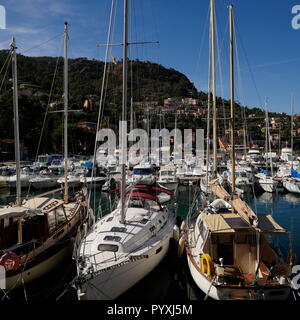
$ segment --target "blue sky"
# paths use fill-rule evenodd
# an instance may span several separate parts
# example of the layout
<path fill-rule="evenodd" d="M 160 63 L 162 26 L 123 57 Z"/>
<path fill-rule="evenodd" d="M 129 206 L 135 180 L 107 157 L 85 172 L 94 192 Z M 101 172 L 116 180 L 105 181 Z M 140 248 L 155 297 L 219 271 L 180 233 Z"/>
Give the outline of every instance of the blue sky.
<path fill-rule="evenodd" d="M 300 32 L 293 29 L 291 25 L 293 5 L 300 4 L 300 0 L 216 0 L 217 21 L 220 58 L 221 62 L 218 66 L 218 94 L 228 98 L 229 93 L 228 56 L 228 4 L 233 3 L 235 7 L 235 16 L 238 33 L 237 38 L 239 65 L 236 84 L 237 100 L 251 107 L 261 107 L 266 97 L 269 99 L 270 110 L 290 113 L 290 99 L 292 91 L 296 96 L 296 112 L 300 113 L 299 103 L 300 99 Z M 8 48 L 12 36 L 16 36 L 19 52 L 32 56 L 55 56 L 62 55 L 62 37 L 55 37 L 63 33 L 63 23 L 66 19 L 70 23 L 71 57 L 83 57 L 104 59 L 105 48 L 96 48 L 96 44 L 106 42 L 110 6 L 112 0 L 0 0 L 0 4 L 5 6 L 7 13 L 7 30 L 0 30 L 0 48 Z M 159 45 L 132 46 L 130 52 L 132 58 L 157 62 L 186 74 L 199 90 L 207 91 L 208 49 L 208 19 L 209 0 L 131 0 L 131 10 L 130 37 L 131 41 L 160 41 Z M 114 42 L 122 42 L 122 0 L 118 0 L 114 38 Z M 112 55 L 121 59 L 121 49 L 114 46 Z"/>

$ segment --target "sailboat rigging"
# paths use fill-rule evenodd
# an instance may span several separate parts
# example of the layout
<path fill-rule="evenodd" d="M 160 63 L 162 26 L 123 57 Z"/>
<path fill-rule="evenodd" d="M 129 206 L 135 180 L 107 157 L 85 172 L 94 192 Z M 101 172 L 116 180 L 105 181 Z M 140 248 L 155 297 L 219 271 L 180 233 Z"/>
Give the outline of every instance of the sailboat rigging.
<path fill-rule="evenodd" d="M 79 299 L 90 300 L 100 300 L 115 299 L 143 278 L 158 265 L 168 252 L 170 240 L 173 235 L 173 230 L 175 223 L 175 211 L 163 205 L 156 194 L 156 189 L 151 186 L 134 184 L 127 187 L 126 178 L 126 147 L 125 142 L 126 138 L 127 82 L 127 71 L 128 21 L 128 0 L 124 0 L 124 23 L 123 46 L 123 86 L 122 121 L 120 133 L 121 137 L 121 183 L 120 198 L 116 209 L 96 222 L 93 228 L 82 241 L 77 253 L 77 276 L 75 282 L 78 292 Z M 172 192 L 159 188 L 163 192 L 173 196 Z"/>
<path fill-rule="evenodd" d="M 184 226 L 184 232 L 183 239 L 187 256 L 188 264 L 191 274 L 195 282 L 205 295 L 216 300 L 278 300 L 287 298 L 290 291 L 289 281 L 288 277 L 291 273 L 291 265 L 285 262 L 272 248 L 268 241 L 267 235 L 283 235 L 288 233 L 282 227 L 277 224 L 271 215 L 256 215 L 248 205 L 235 194 L 235 181 L 234 130 L 234 101 L 233 26 L 234 21 L 233 14 L 233 6 L 229 5 L 230 43 L 230 60 L 231 70 L 230 74 L 231 92 L 231 136 L 232 148 L 231 152 L 232 178 L 232 194 L 230 194 L 220 185 L 216 179 L 210 182 L 211 191 L 214 197 L 214 201 L 210 202 L 202 208 L 196 208 L 188 213 L 187 222 Z M 214 0 L 210 0 L 211 14 L 214 15 Z M 215 22 L 211 18 L 211 23 Z"/>

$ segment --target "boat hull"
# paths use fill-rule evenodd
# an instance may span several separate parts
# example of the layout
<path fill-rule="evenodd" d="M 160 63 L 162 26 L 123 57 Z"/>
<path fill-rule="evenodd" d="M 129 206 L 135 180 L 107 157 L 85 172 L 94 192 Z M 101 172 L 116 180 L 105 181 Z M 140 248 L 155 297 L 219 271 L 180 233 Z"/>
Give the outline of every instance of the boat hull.
<path fill-rule="evenodd" d="M 43 276 L 57 268 L 60 265 L 72 257 L 73 244 L 71 239 L 66 245 L 55 254 L 51 256 L 47 259 L 36 265 L 31 268 L 25 270 L 25 271 L 6 278 L 6 289 L 18 288 L 24 284 L 27 284 L 33 281 L 38 279 Z"/>
<path fill-rule="evenodd" d="M 291 288 L 286 286 L 284 287 L 234 287 L 232 288 L 224 286 L 220 286 L 212 285 L 211 280 L 204 276 L 195 265 L 196 261 L 188 253 L 187 255 L 188 265 L 193 279 L 194 281 L 202 292 L 209 297 L 215 300 L 267 300 L 271 301 L 278 300 L 287 300 L 289 296 Z"/>
<path fill-rule="evenodd" d="M 79 291 L 79 300 L 113 300 L 117 298 L 136 284 L 151 272 L 155 268 L 156 268 L 166 255 L 169 249 L 171 234 L 169 234 L 163 241 L 159 241 L 156 245 L 152 246 L 149 251 L 144 253 L 144 254 L 149 256 L 149 258 L 127 263 L 108 271 L 99 274 L 81 285 L 81 289 Z M 161 248 L 162 248 L 159 253 L 155 252 Z"/>
<path fill-rule="evenodd" d="M 177 181 L 175 182 L 162 182 L 158 181 L 158 184 L 167 189 L 172 191 L 176 191 L 177 187 L 178 187 L 178 183 Z"/>
<path fill-rule="evenodd" d="M 283 181 L 283 185 L 284 189 L 288 190 L 287 191 L 291 193 L 295 193 L 300 194 L 300 184 L 293 183 L 290 181 Z"/>
<path fill-rule="evenodd" d="M 46 189 L 53 188 L 59 186 L 57 179 L 50 179 L 52 180 L 48 180 L 42 181 L 43 180 L 35 181 L 34 180 L 30 181 L 30 182 L 33 188 L 36 189 L 40 190 L 41 189 Z"/>

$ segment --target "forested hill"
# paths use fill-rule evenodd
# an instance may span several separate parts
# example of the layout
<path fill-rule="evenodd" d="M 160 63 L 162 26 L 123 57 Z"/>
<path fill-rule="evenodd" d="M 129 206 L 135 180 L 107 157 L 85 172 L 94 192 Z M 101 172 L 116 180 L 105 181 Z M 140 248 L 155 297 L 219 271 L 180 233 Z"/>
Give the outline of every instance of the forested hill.
<path fill-rule="evenodd" d="M 29 57 L 22 55 L 18 55 L 19 114 L 20 118 L 20 135 L 31 156 L 35 154 L 48 102 L 55 103 L 54 110 L 62 109 L 63 79 L 63 68 L 64 62 L 62 57 Z M 94 135 L 90 132 L 82 133 L 75 123 L 86 121 L 97 122 L 97 108 L 92 111 L 87 111 L 82 108 L 87 97 L 93 96 L 95 100 L 99 102 L 104 64 L 100 61 L 83 58 L 69 59 L 69 109 L 83 111 L 77 114 L 71 114 L 69 119 L 70 131 L 70 140 L 74 145 L 73 152 L 78 152 L 83 141 L 78 142 L 80 136 L 81 140 L 89 140 L 87 150 L 93 143 Z M 128 90 L 130 94 L 133 89 L 134 101 L 162 101 L 166 98 L 173 97 L 197 97 L 198 93 L 195 87 L 185 75 L 173 69 L 168 69 L 158 64 L 135 60 L 128 63 Z M 0 51 L 0 81 L 1 85 L 0 98 L 0 140 L 7 139 L 13 139 L 13 111 L 11 73 L 11 65 L 8 51 Z M 107 83 L 105 116 L 112 123 L 117 123 L 119 119 L 122 96 L 122 61 L 109 64 L 109 77 Z M 40 153 L 53 151 L 60 152 L 62 140 L 62 127 L 61 114 L 49 114 L 46 124 L 46 131 L 41 144 L 43 148 Z M 52 96 L 48 98 L 53 84 Z M 31 92 L 26 91 L 29 85 Z"/>
<path fill-rule="evenodd" d="M 20 135 L 31 156 L 36 153 L 47 106 L 50 101 L 52 111 L 63 109 L 63 57 L 30 57 L 18 55 L 19 112 L 19 113 L 20 121 Z M 81 111 L 69 115 L 69 139 L 72 152 L 93 152 L 93 148 L 95 136 L 93 130 L 88 131 L 77 125 L 81 122 L 97 122 L 99 101 L 104 67 L 104 62 L 83 58 L 69 59 L 69 109 Z M 152 105 L 163 105 L 163 100 L 167 98 L 199 98 L 205 105 L 208 96 L 202 92 L 198 92 L 193 83 L 183 74 L 173 69 L 166 68 L 161 65 L 147 61 L 143 62 L 136 60 L 128 62 L 128 92 L 130 98 L 132 89 L 134 102 L 157 102 Z M 0 51 L 0 154 L 1 152 L 1 140 L 14 138 L 13 124 L 13 110 L 10 55 L 8 51 Z M 104 118 L 105 123 L 116 127 L 120 118 L 122 97 L 122 60 L 115 63 L 109 62 L 109 68 L 105 99 Z M 61 152 L 63 130 L 61 113 L 52 113 L 48 115 L 39 153 Z M 256 141 L 263 141 L 265 136 L 263 129 L 265 127 L 263 110 L 259 109 L 253 109 L 245 108 L 245 115 L 247 119 L 248 131 Z M 184 113 L 178 116 L 177 125 L 179 129 L 192 128 L 206 128 L 205 116 L 197 116 Z M 274 133 L 278 133 L 277 126 L 280 130 L 280 135 L 289 141 L 290 133 L 290 117 L 284 114 L 271 113 L 270 117 L 278 117 L 278 122 Z M 229 103 L 218 98 L 219 115 L 228 118 Z M 242 113 L 240 106 L 236 104 L 236 129 L 243 129 Z M 174 111 L 164 115 L 164 120 L 167 128 L 174 128 Z M 143 124 L 143 107 L 135 109 L 137 123 Z M 228 123 L 221 121 L 218 127 L 218 135 L 223 136 Z M 159 121 L 159 117 L 154 114 L 151 118 L 151 126 L 155 127 Z M 83 108 L 85 101 L 94 101 L 93 109 Z M 295 119 L 297 129 L 300 125 L 300 117 Z M 53 84 L 52 96 L 49 96 Z"/>
<path fill-rule="evenodd" d="M 136 60 L 129 63 L 128 81 L 133 88 L 136 101 L 147 99 L 152 99 L 156 100 L 167 97 L 197 97 L 197 91 L 195 87 L 185 75 L 173 69 L 167 69 L 161 65 L 149 62 L 143 62 Z M 63 67 L 63 58 L 45 57 L 29 57 L 18 54 L 18 73 L 19 83 L 27 83 L 38 86 L 46 93 L 50 92 L 53 77 L 57 66 L 57 75 L 55 81 L 54 93 L 62 93 Z M 69 76 L 70 96 L 75 98 L 78 103 L 87 95 L 100 93 L 102 77 L 104 66 L 104 62 L 83 58 L 69 59 Z M 109 99 L 112 95 L 121 95 L 122 85 L 122 60 L 115 64 L 110 62 L 110 68 L 108 86 Z M 2 67 L 8 55 L 8 51 L 0 51 L 0 64 Z M 0 76 L 2 80 L 3 73 Z"/>

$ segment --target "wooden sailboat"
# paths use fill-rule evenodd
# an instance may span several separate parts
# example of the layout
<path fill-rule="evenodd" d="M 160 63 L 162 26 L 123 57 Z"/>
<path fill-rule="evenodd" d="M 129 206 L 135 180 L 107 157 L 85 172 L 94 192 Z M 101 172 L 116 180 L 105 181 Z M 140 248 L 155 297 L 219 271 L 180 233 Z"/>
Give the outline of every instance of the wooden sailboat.
<path fill-rule="evenodd" d="M 12 289 L 26 284 L 41 277 L 60 265 L 62 261 L 71 258 L 74 240 L 86 221 L 87 213 L 85 202 L 85 195 L 81 192 L 70 197 L 68 194 L 68 185 L 66 181 L 65 186 L 64 200 L 53 197 L 49 198 L 50 195 L 62 190 L 59 189 L 22 201 L 21 196 L 20 173 L 19 123 L 18 112 L 17 58 L 15 38 L 13 39 L 11 50 L 13 65 L 14 116 L 15 136 L 15 144 L 17 183 L 17 189 L 16 203 L 0 209 L 0 263 L 6 270 L 6 289 Z M 67 75 L 68 71 L 67 56 L 68 27 L 66 22 L 65 27 L 65 135 L 65 159 L 67 159 L 68 152 L 67 143 L 67 134 L 68 94 Z M 65 172 L 67 175 L 67 167 Z"/>
<path fill-rule="evenodd" d="M 256 215 L 245 202 L 243 202 L 235 192 L 235 180 L 234 119 L 234 73 L 233 64 L 234 60 L 233 41 L 233 7 L 229 5 L 230 21 L 231 107 L 231 137 L 232 149 L 231 153 L 232 173 L 232 196 L 215 180 L 210 182 L 210 187 L 215 199 L 203 208 L 195 210 L 188 215 L 184 236 L 188 265 L 194 281 L 207 297 L 217 300 L 286 300 L 290 291 L 288 277 L 291 273 L 291 265 L 284 262 L 268 243 L 268 235 L 283 235 L 288 233 L 274 221 L 271 215 Z M 211 0 L 211 15 L 214 16 L 214 0 Z"/>

